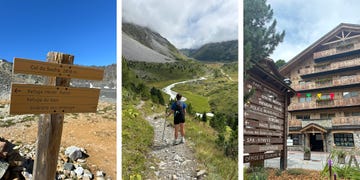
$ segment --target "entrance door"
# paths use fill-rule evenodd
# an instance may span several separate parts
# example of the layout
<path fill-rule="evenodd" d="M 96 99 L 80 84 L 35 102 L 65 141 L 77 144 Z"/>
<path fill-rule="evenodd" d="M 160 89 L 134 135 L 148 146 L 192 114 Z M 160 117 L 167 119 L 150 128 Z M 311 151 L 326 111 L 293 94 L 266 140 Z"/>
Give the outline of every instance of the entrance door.
<path fill-rule="evenodd" d="M 322 137 L 320 133 L 316 133 L 314 134 L 310 134 L 310 143 L 311 151 L 319 151 L 323 152 L 324 147 L 323 146 L 323 142 Z"/>

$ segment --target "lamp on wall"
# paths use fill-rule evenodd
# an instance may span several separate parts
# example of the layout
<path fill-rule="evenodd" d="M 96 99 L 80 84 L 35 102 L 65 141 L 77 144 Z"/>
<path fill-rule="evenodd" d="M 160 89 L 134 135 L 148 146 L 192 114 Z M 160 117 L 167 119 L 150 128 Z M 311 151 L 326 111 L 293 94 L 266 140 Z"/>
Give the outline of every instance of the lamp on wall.
<path fill-rule="evenodd" d="M 312 128 L 312 135 L 315 135 L 314 128 Z"/>

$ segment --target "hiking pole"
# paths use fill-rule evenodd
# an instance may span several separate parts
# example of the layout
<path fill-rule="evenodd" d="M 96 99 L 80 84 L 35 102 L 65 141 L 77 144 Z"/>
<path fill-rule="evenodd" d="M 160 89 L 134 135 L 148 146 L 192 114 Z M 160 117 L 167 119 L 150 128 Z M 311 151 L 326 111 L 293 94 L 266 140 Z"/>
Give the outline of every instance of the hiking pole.
<path fill-rule="evenodd" d="M 164 122 L 163 134 L 162 137 L 162 141 L 164 141 L 164 136 L 166 124 L 166 119 L 168 106 L 167 104 L 165 111 Z"/>

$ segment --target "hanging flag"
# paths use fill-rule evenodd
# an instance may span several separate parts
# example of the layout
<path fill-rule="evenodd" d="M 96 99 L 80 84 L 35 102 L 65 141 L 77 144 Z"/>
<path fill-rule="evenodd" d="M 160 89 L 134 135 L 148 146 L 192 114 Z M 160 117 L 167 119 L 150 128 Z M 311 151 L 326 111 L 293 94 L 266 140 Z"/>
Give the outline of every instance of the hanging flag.
<path fill-rule="evenodd" d="M 317 95 L 318 99 L 321 99 L 322 93 L 318 93 Z"/>
<path fill-rule="evenodd" d="M 333 100 L 334 98 L 334 93 L 330 93 L 330 99 Z"/>
<path fill-rule="evenodd" d="M 311 93 L 307 93 L 306 96 L 307 97 L 311 97 Z"/>
<path fill-rule="evenodd" d="M 301 97 L 301 93 L 297 93 L 297 97 L 301 98 L 299 97 Z"/>

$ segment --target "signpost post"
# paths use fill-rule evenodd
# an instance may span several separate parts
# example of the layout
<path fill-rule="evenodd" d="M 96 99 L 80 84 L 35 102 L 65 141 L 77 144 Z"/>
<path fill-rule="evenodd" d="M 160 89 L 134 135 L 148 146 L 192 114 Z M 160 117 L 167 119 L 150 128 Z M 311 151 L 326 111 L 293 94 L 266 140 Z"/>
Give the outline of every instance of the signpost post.
<path fill-rule="evenodd" d="M 91 80 L 102 80 L 103 76 L 103 70 L 99 69 L 73 65 L 74 56 L 56 52 L 49 52 L 47 56 L 48 62 L 44 62 L 17 58 L 14 59 L 13 73 L 19 73 L 52 76 L 47 78 L 44 86 L 37 85 L 17 84 L 12 84 L 10 114 L 40 114 L 44 113 L 40 119 L 38 125 L 38 131 L 36 157 L 33 172 L 33 179 L 55 179 L 57 163 L 61 140 L 64 117 L 64 113 L 96 112 L 100 89 L 76 88 L 69 87 L 71 78 L 75 78 Z"/>
<path fill-rule="evenodd" d="M 244 153 L 249 155 L 244 155 L 244 163 L 250 163 L 250 167 L 259 166 L 264 168 L 264 160 L 273 158 L 280 157 L 280 169 L 284 170 L 287 166 L 286 162 L 287 162 L 287 114 L 288 98 L 295 93 L 290 87 L 281 80 L 282 77 L 277 76 L 276 70 L 270 65 L 266 63 L 261 65 L 257 64 L 249 71 L 249 75 L 244 85 L 244 92 L 254 92 L 247 102 L 244 106 Z"/>

